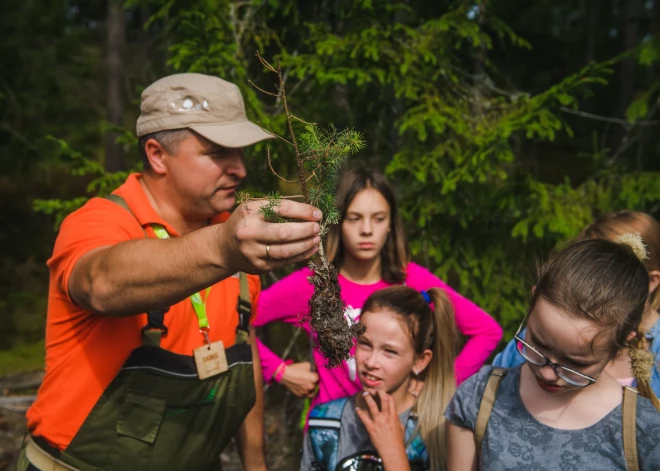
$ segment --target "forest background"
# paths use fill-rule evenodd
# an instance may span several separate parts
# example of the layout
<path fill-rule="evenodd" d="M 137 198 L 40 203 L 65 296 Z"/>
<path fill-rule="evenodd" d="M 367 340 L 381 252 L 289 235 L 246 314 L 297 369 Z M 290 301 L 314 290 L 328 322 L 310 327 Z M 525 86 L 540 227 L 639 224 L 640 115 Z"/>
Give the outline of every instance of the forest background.
<path fill-rule="evenodd" d="M 498 319 L 510 338 L 525 312 L 537 260 L 602 213 L 625 208 L 660 214 L 660 74 L 660 0 L 484 0 L 480 1 L 288 0 L 5 0 L 0 18 L 0 307 L 0 375 L 42 366 L 48 273 L 46 267 L 60 218 L 92 196 L 112 191 L 139 163 L 134 132 L 142 88 L 169 73 L 189 71 L 217 75 L 241 86 L 250 117 L 282 136 L 286 132 L 281 103 L 251 86 L 248 79 L 271 91 L 275 80 L 256 59 L 257 49 L 268 61 L 279 55 L 285 74 L 289 103 L 295 115 L 323 126 L 351 127 L 364 133 L 367 148 L 351 161 L 384 170 L 397 188 L 413 257 Z M 244 186 L 250 193 L 296 192 L 269 171 L 264 144 L 247 150 L 248 177 Z M 274 166 L 284 175 L 296 175 L 293 151 L 281 142 L 271 142 Z M 260 333 L 281 352 L 296 330 L 276 325 Z M 307 358 L 303 335 L 290 353 L 295 359 Z M 298 403 L 279 390 L 272 397 L 295 408 Z M 263 277 L 265 287 L 274 277 Z"/>

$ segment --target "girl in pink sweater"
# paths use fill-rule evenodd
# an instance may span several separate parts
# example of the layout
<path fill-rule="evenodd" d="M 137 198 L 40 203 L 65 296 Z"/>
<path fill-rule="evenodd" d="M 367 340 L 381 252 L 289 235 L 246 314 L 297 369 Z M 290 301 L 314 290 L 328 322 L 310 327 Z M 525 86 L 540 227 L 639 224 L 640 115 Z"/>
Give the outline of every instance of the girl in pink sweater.
<path fill-rule="evenodd" d="M 418 291 L 439 287 L 445 291 L 454 305 L 457 328 L 468 338 L 454 365 L 458 384 L 479 370 L 502 338 L 502 330 L 496 321 L 476 305 L 456 292 L 428 270 L 408 260 L 404 230 L 398 211 L 393 188 L 382 174 L 366 169 L 354 169 L 344 175 L 338 188 L 337 205 L 341 214 L 341 223 L 332 229 L 327 238 L 327 256 L 338 267 L 342 298 L 347 305 L 346 317 L 358 321 L 364 301 L 375 291 L 392 285 L 404 284 Z M 324 358 L 314 349 L 314 359 L 319 373 L 313 372 L 309 362 L 289 364 L 257 340 L 265 381 L 277 380 L 298 397 L 311 397 L 319 386 L 312 405 L 356 394 L 361 388 L 353 357 L 338 368 L 325 368 Z M 260 326 L 276 320 L 298 325 L 309 312 L 309 302 L 314 289 L 308 280 L 311 270 L 304 268 L 289 275 L 262 292 L 258 301 L 258 312 L 254 325 Z M 305 322 L 301 326 L 309 333 L 309 324 Z"/>

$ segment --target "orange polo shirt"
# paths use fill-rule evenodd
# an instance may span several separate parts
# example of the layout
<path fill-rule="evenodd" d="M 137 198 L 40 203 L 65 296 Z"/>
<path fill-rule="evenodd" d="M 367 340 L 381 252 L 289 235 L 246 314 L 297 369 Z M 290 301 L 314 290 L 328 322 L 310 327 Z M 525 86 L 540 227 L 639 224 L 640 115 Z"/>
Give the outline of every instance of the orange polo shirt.
<path fill-rule="evenodd" d="M 141 330 L 148 320 L 146 314 L 118 318 L 94 314 L 75 305 L 69 296 L 68 283 L 71 272 L 81 256 L 95 248 L 113 245 L 127 240 L 144 238 L 143 226 L 151 237 L 155 237 L 150 224 L 161 224 L 173 238 L 177 235 L 175 230 L 160 217 L 151 206 L 139 183 L 140 174 L 133 174 L 114 192 L 125 199 L 133 215 L 115 203 L 101 198 L 92 199 L 64 220 L 55 244 L 52 257 L 48 262 L 50 277 L 46 331 L 45 376 L 35 402 L 27 413 L 28 428 L 33 435 L 42 437 L 61 450 L 67 447 L 103 392 L 118 372 L 132 350 L 142 345 Z M 233 346 L 238 322 L 237 302 L 240 290 L 238 277 L 231 277 L 212 286 L 207 301 L 210 341 L 223 340 L 225 347 Z M 197 318 L 189 298 L 170 307 L 164 322 L 169 330 L 168 335 L 161 340 L 161 347 L 179 354 L 192 355 L 193 349 L 202 345 Z M 248 275 L 254 318 L 260 287 L 259 276 Z M 212 219 L 211 224 L 223 223 L 229 215 L 224 214 Z"/>

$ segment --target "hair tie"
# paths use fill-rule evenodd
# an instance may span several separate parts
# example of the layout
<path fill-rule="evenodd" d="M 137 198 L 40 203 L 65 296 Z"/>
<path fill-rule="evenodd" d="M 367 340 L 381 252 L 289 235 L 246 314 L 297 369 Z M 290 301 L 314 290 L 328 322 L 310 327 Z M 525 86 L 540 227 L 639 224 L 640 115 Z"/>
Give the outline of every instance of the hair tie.
<path fill-rule="evenodd" d="M 614 242 L 619 244 L 626 245 L 631 248 L 634 253 L 638 259 L 642 262 L 649 259 L 648 255 L 648 251 L 646 246 L 643 241 L 639 233 L 625 233 L 616 238 Z"/>
<path fill-rule="evenodd" d="M 423 290 L 420 292 L 423 297 L 425 301 L 429 306 L 431 305 L 433 301 L 427 291 Z"/>

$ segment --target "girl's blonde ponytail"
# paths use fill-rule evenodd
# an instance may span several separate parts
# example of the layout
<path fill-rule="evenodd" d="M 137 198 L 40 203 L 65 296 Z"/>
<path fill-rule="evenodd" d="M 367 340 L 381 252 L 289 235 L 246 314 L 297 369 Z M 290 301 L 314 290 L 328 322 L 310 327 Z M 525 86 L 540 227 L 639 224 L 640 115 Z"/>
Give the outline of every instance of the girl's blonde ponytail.
<path fill-rule="evenodd" d="M 637 382 L 637 389 L 642 396 L 648 398 L 653 404 L 658 411 L 660 411 L 660 401 L 651 388 L 652 370 L 654 366 L 655 359 L 653 355 L 649 350 L 646 338 L 643 332 L 639 332 L 633 342 L 631 348 L 627 351 L 631 360 L 631 364 L 632 370 Z"/>
<path fill-rule="evenodd" d="M 458 344 L 458 337 L 453 306 L 444 291 L 438 288 L 433 288 L 427 291 L 433 303 L 432 328 L 427 332 L 423 348 L 432 350 L 432 358 L 428 366 L 420 376 L 424 383 L 418 399 L 416 407 L 419 420 L 420 434 L 426 445 L 430 457 L 431 471 L 438 471 L 446 469 L 446 445 L 444 412 L 450 401 L 456 389 L 454 366 Z"/>

